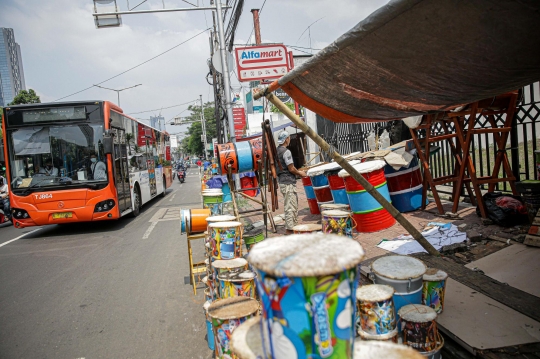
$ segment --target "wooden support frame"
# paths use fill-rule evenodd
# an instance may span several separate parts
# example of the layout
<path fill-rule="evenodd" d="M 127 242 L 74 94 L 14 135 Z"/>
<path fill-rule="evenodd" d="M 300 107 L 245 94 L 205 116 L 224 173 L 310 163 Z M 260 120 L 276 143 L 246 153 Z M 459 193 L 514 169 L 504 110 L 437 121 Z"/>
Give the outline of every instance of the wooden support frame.
<path fill-rule="evenodd" d="M 187 236 L 187 240 L 188 254 L 190 273 L 190 281 L 193 287 L 194 296 L 196 294 L 197 286 L 201 281 L 201 273 L 206 273 L 206 266 L 204 261 L 194 263 L 192 250 L 191 241 L 195 240 L 204 239 L 206 235 L 203 233 L 190 235 L 188 232 Z M 197 275 L 197 280 L 195 280 L 195 275 Z"/>

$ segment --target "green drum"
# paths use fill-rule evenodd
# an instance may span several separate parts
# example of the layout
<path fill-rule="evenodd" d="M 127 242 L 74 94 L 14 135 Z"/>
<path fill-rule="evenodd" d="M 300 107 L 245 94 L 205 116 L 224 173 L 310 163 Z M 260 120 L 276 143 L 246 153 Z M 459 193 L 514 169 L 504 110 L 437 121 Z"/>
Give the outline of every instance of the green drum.
<path fill-rule="evenodd" d="M 211 216 L 223 215 L 223 192 L 220 190 L 206 190 L 202 192 L 203 200 L 203 208 L 211 209 Z"/>
<path fill-rule="evenodd" d="M 257 243 L 262 242 L 265 238 L 263 233 L 263 229 L 255 229 L 244 233 L 243 238 L 248 254 L 251 248 L 251 247 Z"/>

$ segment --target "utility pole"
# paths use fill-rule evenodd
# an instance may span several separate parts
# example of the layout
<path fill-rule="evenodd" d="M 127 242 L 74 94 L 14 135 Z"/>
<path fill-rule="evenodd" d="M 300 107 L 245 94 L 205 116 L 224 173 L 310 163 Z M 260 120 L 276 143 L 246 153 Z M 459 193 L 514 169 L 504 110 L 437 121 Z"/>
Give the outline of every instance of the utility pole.
<path fill-rule="evenodd" d="M 208 160 L 207 151 L 207 138 L 205 121 L 204 114 L 204 110 L 203 106 L 202 95 L 200 95 L 201 111 L 201 122 L 203 135 L 204 153 L 205 160 Z"/>

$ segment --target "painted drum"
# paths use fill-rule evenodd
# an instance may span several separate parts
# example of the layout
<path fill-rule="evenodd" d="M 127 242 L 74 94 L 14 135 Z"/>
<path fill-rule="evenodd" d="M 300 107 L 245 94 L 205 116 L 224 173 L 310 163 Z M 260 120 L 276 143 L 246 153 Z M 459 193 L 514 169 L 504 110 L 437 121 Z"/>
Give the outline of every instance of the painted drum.
<path fill-rule="evenodd" d="M 368 341 L 360 340 L 355 343 L 354 350 L 354 359 L 426 359 L 420 353 L 413 349 L 406 346 L 384 341 Z"/>
<path fill-rule="evenodd" d="M 330 210 L 339 210 L 343 211 L 350 212 L 350 206 L 347 204 L 330 203 L 326 204 L 322 204 L 320 205 L 321 211 Z"/>
<path fill-rule="evenodd" d="M 312 186 L 304 186 L 304 189 L 306 196 L 307 199 L 316 199 L 316 196 Z"/>
<path fill-rule="evenodd" d="M 353 220 L 350 212 L 337 210 L 327 210 L 321 212 L 322 218 L 322 232 L 328 234 L 335 234 L 341 236 L 347 236 L 352 238 L 353 227 Z"/>
<path fill-rule="evenodd" d="M 310 176 L 313 187 L 317 187 L 328 186 L 328 182 L 327 178 L 323 173 L 313 176 Z M 309 177 L 310 170 L 308 170 L 307 174 L 308 174 Z"/>
<path fill-rule="evenodd" d="M 257 288 L 262 305 L 263 325 L 263 334 L 270 338 L 269 343 L 265 342 L 265 350 L 274 358 L 306 358 L 310 357 L 333 358 L 351 358 L 354 340 L 355 294 L 359 276 L 357 266 L 364 256 L 364 251 L 359 243 L 347 237 L 314 233 L 293 235 L 268 239 L 253 248 L 248 257 L 251 266 L 257 270 L 258 279 Z"/>
<path fill-rule="evenodd" d="M 398 343 L 398 332 L 397 328 L 392 331 L 388 333 L 384 334 L 378 335 L 369 334 L 360 329 L 359 328 L 358 333 L 360 340 L 369 341 L 385 341 L 389 342 Z"/>
<path fill-rule="evenodd" d="M 422 261 L 408 256 L 386 256 L 376 260 L 370 265 L 374 283 L 379 284 L 385 284 L 394 288 L 395 292 L 393 297 L 396 314 L 402 306 L 409 304 L 421 304 L 422 298 L 422 289 L 423 283 L 422 278 L 426 271 L 426 266 Z"/>
<path fill-rule="evenodd" d="M 448 274 L 441 270 L 434 268 L 429 268 L 423 276 L 422 304 L 431 307 L 438 314 L 442 313 L 444 309 L 444 302 L 446 285 Z"/>
<path fill-rule="evenodd" d="M 252 154 L 253 166 L 253 170 L 256 171 L 258 170 L 258 161 L 263 159 L 262 158 L 263 149 L 262 146 L 262 138 L 258 138 L 250 140 L 249 141 L 249 142 L 251 146 Z"/>
<path fill-rule="evenodd" d="M 248 252 L 248 254 L 252 247 L 252 246 L 256 244 L 257 243 L 262 242 L 265 238 L 262 227 L 258 229 L 254 229 L 244 233 L 243 238 L 244 243 Z"/>
<path fill-rule="evenodd" d="M 235 258 L 228 260 L 216 260 L 212 262 L 212 266 L 211 270 L 212 274 L 212 278 L 214 278 L 216 284 L 215 286 L 217 289 L 217 298 L 222 298 L 220 291 L 218 276 L 221 274 L 230 273 L 237 273 L 242 272 L 248 269 L 248 263 L 246 259 L 242 258 Z"/>
<path fill-rule="evenodd" d="M 241 242 L 243 227 L 241 222 L 230 221 L 232 222 L 221 222 L 211 223 L 208 225 L 209 233 L 209 241 L 212 251 L 212 257 L 215 259 L 226 259 L 241 258 Z"/>
<path fill-rule="evenodd" d="M 207 224 L 206 220 L 210 215 L 210 209 L 190 209 L 187 217 L 188 231 L 189 234 L 193 234 L 202 233 L 207 230 Z"/>
<path fill-rule="evenodd" d="M 407 168 L 402 168 L 397 171 L 387 164 L 384 169 L 392 202 L 395 208 L 402 212 L 407 212 L 415 210 L 421 207 L 422 203 L 422 178 L 420 168 L 417 157 L 415 156 Z"/>
<path fill-rule="evenodd" d="M 321 230 L 321 225 L 312 223 L 308 224 L 302 224 L 294 226 L 293 229 L 294 234 L 300 234 L 313 233 L 320 232 Z"/>
<path fill-rule="evenodd" d="M 319 214 L 323 211 L 319 209 L 322 207 L 321 206 L 330 204 L 334 204 L 334 202 L 332 201 L 328 201 L 330 202 L 317 202 L 318 204 L 319 210 Z"/>
<path fill-rule="evenodd" d="M 187 233 L 188 223 L 189 210 L 185 209 L 181 209 L 180 211 L 181 223 L 181 234 L 185 234 Z"/>
<path fill-rule="evenodd" d="M 318 203 L 316 199 L 307 199 L 309 208 L 310 209 L 310 213 L 316 215 L 320 214 L 319 204 Z"/>
<path fill-rule="evenodd" d="M 347 193 L 345 189 L 342 189 L 338 190 L 331 190 L 333 198 L 335 203 L 349 205 L 349 198 Z"/>
<path fill-rule="evenodd" d="M 226 203 L 232 202 L 232 197 L 229 185 L 228 183 L 223 183 L 222 187 L 223 195 L 223 202 Z"/>
<path fill-rule="evenodd" d="M 386 210 L 352 177 L 345 170 L 339 171 L 339 176 L 344 178 L 348 197 L 351 209 L 353 213 L 353 217 L 357 223 L 357 231 L 361 233 L 381 231 L 395 224 L 395 220 L 390 213 Z M 387 201 L 391 202 L 390 196 L 383 169 L 386 164 L 386 161 L 377 160 L 373 161 L 365 162 L 353 166 L 364 178 L 374 186 L 377 190 Z"/>
<path fill-rule="evenodd" d="M 215 357 L 219 359 L 226 359 L 235 358 L 231 350 L 230 341 L 231 336 L 235 330 L 237 328 L 248 319 L 256 315 L 259 308 L 258 302 L 254 299 L 246 297 L 232 297 L 213 302 L 208 309 L 208 314 L 212 321 L 215 340 Z"/>
<path fill-rule="evenodd" d="M 209 290 L 209 296 L 214 300 L 218 298 L 217 288 L 214 285 L 214 281 L 209 279 L 208 276 L 204 276 L 202 279 L 202 283 L 207 287 L 205 288 Z"/>
<path fill-rule="evenodd" d="M 360 320 L 360 330 L 365 334 L 374 336 L 383 335 L 395 332 L 397 327 L 396 315 L 393 300 L 394 288 L 387 285 L 382 285 L 374 284 L 372 285 L 365 285 L 357 289 L 356 294 L 356 298 L 358 302 L 358 316 Z"/>
<path fill-rule="evenodd" d="M 218 275 L 219 285 L 219 294 L 222 299 L 226 298 L 243 296 L 248 297 L 255 298 L 256 293 L 255 290 L 255 282 L 256 274 L 251 271 L 248 270 L 240 272 L 235 272 L 223 273 Z"/>
<path fill-rule="evenodd" d="M 331 192 L 330 188 L 328 185 L 321 187 L 313 187 L 314 192 L 316 198 L 319 203 L 333 202 L 332 192 Z"/>
<path fill-rule="evenodd" d="M 216 146 L 218 154 L 218 170 L 224 175 L 228 173 L 228 166 L 231 165 L 232 173 L 238 173 L 238 159 L 235 147 L 233 143 L 227 143 L 223 144 L 217 144 Z"/>
<path fill-rule="evenodd" d="M 210 191 L 206 190 L 202 192 L 203 200 L 203 208 L 210 209 L 212 216 L 218 216 L 223 214 L 223 192 L 220 190 L 219 192 L 215 191 Z"/>
<path fill-rule="evenodd" d="M 203 306 L 203 308 L 205 315 L 206 320 L 207 336 L 207 342 L 209 349 L 214 350 L 215 350 L 215 345 L 214 336 L 212 328 L 212 323 L 208 314 L 208 309 L 211 304 L 211 301 L 206 301 Z"/>
<path fill-rule="evenodd" d="M 240 142 L 236 142 L 235 146 L 236 148 L 236 152 L 238 160 L 238 171 L 239 173 L 243 172 L 252 171 L 254 166 L 253 161 L 253 157 L 251 145 L 249 141 L 242 141 Z"/>
<path fill-rule="evenodd" d="M 437 316 L 436 312 L 432 308 L 418 304 L 410 304 L 402 307 L 398 312 L 401 324 L 403 344 L 422 352 L 429 352 L 436 349 L 438 346 L 438 338 L 439 338 L 436 320 Z"/>

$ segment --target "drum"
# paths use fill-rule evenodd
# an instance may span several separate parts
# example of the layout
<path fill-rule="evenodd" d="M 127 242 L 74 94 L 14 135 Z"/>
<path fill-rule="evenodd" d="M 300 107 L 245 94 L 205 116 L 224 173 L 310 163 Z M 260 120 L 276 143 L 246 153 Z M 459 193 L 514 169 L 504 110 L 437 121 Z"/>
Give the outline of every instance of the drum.
<path fill-rule="evenodd" d="M 218 275 L 219 285 L 219 294 L 222 299 L 241 296 L 255 298 L 255 280 L 256 274 L 248 270 L 238 272 L 234 272 L 222 273 Z"/>
<path fill-rule="evenodd" d="M 324 233 L 352 237 L 353 228 L 353 220 L 350 212 L 343 211 L 337 210 L 327 210 L 322 212 L 322 232 Z"/>
<path fill-rule="evenodd" d="M 419 304 L 410 304 L 402 307 L 398 312 L 401 324 L 403 344 L 411 347 L 421 352 L 429 352 L 436 349 L 438 346 L 438 339 L 439 337 L 436 320 L 437 316 L 436 312 L 432 308 Z"/>
<path fill-rule="evenodd" d="M 266 358 L 262 345 L 263 341 L 268 341 L 268 338 L 262 339 L 260 328 L 261 316 L 256 316 L 247 320 L 234 330 L 230 343 L 231 349 L 238 359 L 245 359 Z"/>
<path fill-rule="evenodd" d="M 385 284 L 394 288 L 395 292 L 393 297 L 396 314 L 403 305 L 413 304 L 421 304 L 422 298 L 422 278 L 426 271 L 426 266 L 422 261 L 408 256 L 397 256 L 393 255 L 380 258 L 374 261 L 371 265 L 372 278 L 375 284 Z"/>
<path fill-rule="evenodd" d="M 311 179 L 310 177 L 304 177 L 303 176 L 302 181 L 307 199 L 316 199 L 314 190 L 313 189 Z"/>
<path fill-rule="evenodd" d="M 207 336 L 207 342 L 209 349 L 214 350 L 215 348 L 214 336 L 212 328 L 212 324 L 210 318 L 208 314 L 208 309 L 211 304 L 211 301 L 206 301 L 203 306 L 203 308 L 205 315 L 206 320 Z"/>
<path fill-rule="evenodd" d="M 217 260 L 213 261 L 210 269 L 211 273 L 211 276 L 214 280 L 216 284 L 215 286 L 217 289 L 217 298 L 221 298 L 218 276 L 222 274 L 231 272 L 236 273 L 244 271 L 248 269 L 248 263 L 246 259 L 242 258 L 235 258 L 228 260 Z"/>
<path fill-rule="evenodd" d="M 353 321 L 355 317 L 355 292 L 359 276 L 357 266 L 364 256 L 364 251 L 359 243 L 347 237 L 314 233 L 271 238 L 252 248 L 249 257 L 250 265 L 257 270 L 257 288 L 262 305 L 263 325 L 263 335 L 268 335 L 270 343 L 265 342 L 265 350 L 274 358 L 306 357 L 337 358 L 351 358 L 354 336 Z M 317 343 L 310 346 L 304 343 Z"/>
<path fill-rule="evenodd" d="M 329 186 L 327 184 L 326 186 L 318 187 L 313 187 L 314 192 L 318 203 L 325 203 L 332 202 L 333 204 L 333 200 L 332 193 Z"/>
<path fill-rule="evenodd" d="M 211 216 L 206 218 L 206 220 L 208 224 L 212 223 L 221 222 L 227 222 L 236 221 L 236 217 L 232 215 L 219 215 L 217 216 Z"/>
<path fill-rule="evenodd" d="M 231 165 L 232 173 L 238 173 L 238 159 L 235 148 L 233 143 L 227 143 L 223 144 L 217 144 L 216 146 L 218 154 L 218 170 L 224 175 L 228 173 L 228 166 Z"/>
<path fill-rule="evenodd" d="M 189 210 L 185 209 L 181 209 L 180 211 L 181 223 L 181 234 L 185 234 L 187 233 L 188 223 Z"/>
<path fill-rule="evenodd" d="M 317 224 L 300 224 L 302 225 L 297 225 L 293 227 L 293 232 L 296 234 L 302 234 L 320 232 L 321 230 L 321 225 Z"/>
<path fill-rule="evenodd" d="M 211 216 L 217 216 L 223 214 L 223 193 L 221 190 L 217 191 L 212 191 L 206 190 L 202 192 L 203 200 L 203 207 L 211 210 Z"/>
<path fill-rule="evenodd" d="M 358 316 L 360 320 L 360 330 L 365 334 L 375 336 L 384 335 L 396 332 L 397 326 L 396 315 L 393 300 L 394 289 L 387 285 L 382 285 L 375 284 L 371 285 L 365 285 L 357 289 L 356 296 L 358 307 Z M 381 340 L 388 340 L 393 338 L 392 334 L 389 338 Z"/>
<path fill-rule="evenodd" d="M 223 183 L 222 187 L 223 197 L 223 201 L 224 203 L 228 203 L 232 201 L 232 196 L 229 185 L 228 183 Z"/>
<path fill-rule="evenodd" d="M 263 159 L 262 158 L 263 151 L 262 144 L 262 138 L 258 138 L 250 140 L 249 141 L 249 142 L 251 146 L 253 165 L 253 170 L 256 171 L 258 170 L 258 161 Z"/>
<path fill-rule="evenodd" d="M 422 304 L 432 308 L 438 314 L 442 313 L 444 308 L 445 289 L 448 275 L 444 271 L 433 268 L 429 268 L 423 276 Z"/>
<path fill-rule="evenodd" d="M 256 315 L 259 308 L 258 302 L 254 299 L 246 297 L 233 297 L 217 301 L 211 304 L 208 309 L 208 314 L 212 321 L 215 340 L 215 357 L 221 359 L 230 358 L 234 358 L 234 355 L 231 351 L 230 342 L 231 336 L 235 329 L 248 319 Z"/>
<path fill-rule="evenodd" d="M 221 222 L 211 223 L 208 225 L 209 233 L 209 241 L 212 251 L 212 257 L 215 259 L 232 259 L 241 257 L 241 242 L 243 227 L 242 223 L 233 221 L 229 222 Z"/>
<path fill-rule="evenodd" d="M 248 232 L 245 232 L 243 236 L 243 240 L 245 245 L 248 252 L 248 254 L 252 247 L 252 246 L 264 240 L 265 239 L 262 227 L 258 229 L 254 229 Z"/>
<path fill-rule="evenodd" d="M 420 353 L 413 349 L 406 346 L 389 342 L 379 341 L 366 341 L 360 340 L 355 343 L 354 350 L 354 359 L 420 359 L 426 359 Z"/>
<path fill-rule="evenodd" d="M 343 211 L 350 212 L 350 206 L 347 204 L 340 204 L 334 203 L 331 203 L 327 204 L 322 204 L 320 205 L 321 211 L 330 210 L 339 210 Z"/>
<path fill-rule="evenodd" d="M 408 168 L 402 168 L 396 171 L 391 166 L 387 165 L 385 166 L 384 170 L 387 181 L 390 197 L 395 208 L 402 212 L 407 212 L 415 210 L 421 207 L 422 203 L 422 178 L 420 168 L 416 155 L 411 162 Z"/>
<path fill-rule="evenodd" d="M 189 209 L 186 218 L 187 224 L 188 234 L 193 234 L 202 233 L 207 230 L 207 225 L 206 218 L 210 216 L 210 209 Z"/>
<path fill-rule="evenodd" d="M 318 215 L 321 213 L 320 210 L 319 205 L 317 201 L 317 199 L 307 199 L 309 208 L 311 214 Z"/>
<path fill-rule="evenodd" d="M 345 170 L 339 171 L 339 176 L 344 178 L 346 189 L 354 219 L 357 223 L 357 231 L 362 233 L 379 231 L 390 227 L 395 224 L 395 220 L 389 212 L 385 209 L 352 177 Z M 390 197 L 383 169 L 387 162 L 380 160 L 359 163 L 353 167 L 369 182 L 390 202 Z"/>
<path fill-rule="evenodd" d="M 254 167 L 253 161 L 253 157 L 251 145 L 249 141 L 242 141 L 240 142 L 236 142 L 236 152 L 238 160 L 238 172 L 240 173 L 250 171 L 252 171 Z"/>

